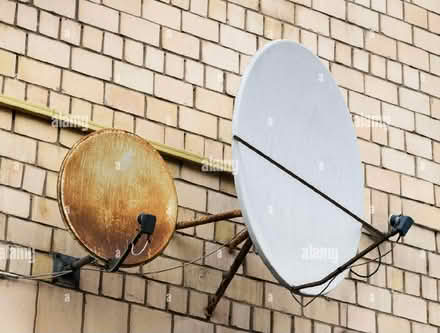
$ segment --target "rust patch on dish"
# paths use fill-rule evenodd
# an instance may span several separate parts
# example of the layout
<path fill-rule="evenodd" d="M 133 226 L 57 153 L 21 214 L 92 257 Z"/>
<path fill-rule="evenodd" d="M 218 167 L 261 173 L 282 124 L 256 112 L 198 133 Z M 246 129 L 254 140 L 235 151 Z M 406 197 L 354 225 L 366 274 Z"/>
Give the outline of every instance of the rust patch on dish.
<path fill-rule="evenodd" d="M 105 129 L 90 134 L 76 143 L 65 157 L 58 178 L 58 202 L 64 222 L 82 246 L 94 256 L 104 260 L 110 259 L 123 252 L 138 230 L 137 216 L 142 212 L 156 216 L 156 226 L 149 248 L 138 256 L 129 255 L 124 263 L 124 267 L 144 264 L 153 259 L 163 251 L 172 237 L 176 227 L 177 207 L 177 196 L 174 183 L 161 156 L 148 142 L 136 135 L 122 130 Z M 134 250 L 137 254 L 145 244 L 146 236 L 142 236 Z"/>

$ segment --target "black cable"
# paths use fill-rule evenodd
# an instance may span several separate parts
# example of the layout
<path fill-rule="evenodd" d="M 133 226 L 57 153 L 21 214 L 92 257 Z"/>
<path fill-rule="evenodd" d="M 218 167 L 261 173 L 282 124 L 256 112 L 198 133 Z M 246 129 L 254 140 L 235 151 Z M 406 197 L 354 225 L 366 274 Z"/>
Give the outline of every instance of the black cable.
<path fill-rule="evenodd" d="M 376 268 L 372 273 L 364 275 L 356 272 L 354 271 L 353 270 L 351 266 L 349 267 L 349 271 L 353 274 L 361 278 L 368 278 L 376 274 L 380 267 L 382 263 L 382 257 L 380 249 L 380 246 L 377 247 L 377 248 L 379 255 L 379 261 Z M 363 264 L 365 264 L 364 262 Z"/>

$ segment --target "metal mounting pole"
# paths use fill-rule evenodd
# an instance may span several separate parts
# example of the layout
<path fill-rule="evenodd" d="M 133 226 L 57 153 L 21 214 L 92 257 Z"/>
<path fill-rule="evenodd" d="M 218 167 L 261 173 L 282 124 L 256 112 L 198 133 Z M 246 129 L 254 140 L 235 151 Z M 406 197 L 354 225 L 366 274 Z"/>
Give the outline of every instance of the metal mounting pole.
<path fill-rule="evenodd" d="M 231 251 L 241 243 L 246 240 L 249 236 L 248 230 L 244 230 L 238 234 L 230 241 L 228 245 L 230 253 Z"/>
<path fill-rule="evenodd" d="M 236 273 L 238 269 L 244 260 L 252 245 L 252 242 L 250 238 L 247 238 L 246 242 L 241 249 L 239 253 L 231 266 L 230 270 L 224 277 L 216 293 L 210 300 L 206 309 L 205 308 L 205 313 L 208 319 L 210 318 L 217 305 Z"/>
<path fill-rule="evenodd" d="M 177 223 L 176 228 L 176 230 L 192 227 L 206 224 L 219 221 L 234 218 L 243 216 L 242 215 L 241 210 L 235 210 L 227 212 L 206 216 L 190 221 L 185 221 Z"/>

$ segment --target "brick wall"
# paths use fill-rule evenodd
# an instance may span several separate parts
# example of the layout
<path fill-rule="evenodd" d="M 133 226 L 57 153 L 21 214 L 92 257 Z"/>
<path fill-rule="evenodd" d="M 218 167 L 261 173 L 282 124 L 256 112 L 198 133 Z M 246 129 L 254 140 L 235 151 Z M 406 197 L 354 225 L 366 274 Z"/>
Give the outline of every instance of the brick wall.
<path fill-rule="evenodd" d="M 126 129 L 148 139 L 211 158 L 231 160 L 231 121 L 234 100 L 242 74 L 251 56 L 269 40 L 284 38 L 302 43 L 320 58 L 336 78 L 355 120 L 365 174 L 365 216 L 377 229 L 386 230 L 388 214 L 403 213 L 413 216 L 417 223 L 376 274 L 368 280 L 350 276 L 325 298 L 320 298 L 302 310 L 276 282 L 255 253 L 250 253 L 209 322 L 202 313 L 209 295 L 214 293 L 234 257 L 226 251 L 205 259 L 204 263 L 142 278 L 140 273 L 173 266 L 211 251 L 244 228 L 240 220 L 225 221 L 178 232 L 162 257 L 144 267 L 126 270 L 123 274 L 111 274 L 88 270 L 81 271 L 81 290 L 68 290 L 46 282 L 0 280 L 0 332 L 17 333 L 190 333 L 236 333 L 246 331 L 270 333 L 327 333 L 360 332 L 439 333 L 440 321 L 439 285 L 440 272 L 440 0 L 128 0 L 26 0 L 18 1 L 0 0 L 0 93 L 98 123 L 103 126 Z M 57 206 L 56 180 L 61 161 L 71 145 L 85 133 L 74 129 L 53 127 L 50 122 L 7 109 L 0 109 L 0 250 L 18 246 L 35 249 L 35 260 L 0 260 L 0 270 L 23 274 L 37 274 L 51 271 L 50 251 L 55 251 L 77 256 L 85 254 L 64 227 Z M 188 164 L 169 160 L 169 165 L 179 193 L 179 220 L 239 207 L 231 176 L 204 172 Z M 375 269 L 375 263 L 359 269 L 364 274 Z M 368 238 L 362 238 L 362 247 L 368 245 Z"/>

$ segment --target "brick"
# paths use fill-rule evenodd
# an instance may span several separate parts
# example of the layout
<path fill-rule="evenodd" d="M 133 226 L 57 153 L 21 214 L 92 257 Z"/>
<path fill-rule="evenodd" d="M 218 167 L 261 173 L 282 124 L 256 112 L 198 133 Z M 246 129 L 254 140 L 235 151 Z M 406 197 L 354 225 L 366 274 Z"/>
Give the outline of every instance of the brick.
<path fill-rule="evenodd" d="M 138 306 L 134 304 L 131 308 L 130 317 L 130 333 L 141 333 L 145 332 L 146 327 L 153 332 L 171 333 L 171 315 L 168 313 Z"/>
<path fill-rule="evenodd" d="M 138 118 L 136 118 L 136 134 L 148 140 L 149 140 L 160 143 L 164 143 L 164 127 L 155 123 Z"/>
<path fill-rule="evenodd" d="M 246 54 L 253 55 L 256 51 L 256 37 L 253 35 L 248 33 L 226 25 L 221 25 L 220 30 L 220 43 L 225 46 Z"/>
<path fill-rule="evenodd" d="M 430 111 L 430 102 L 428 96 L 415 91 L 404 88 L 399 88 L 399 100 L 401 106 L 414 111 L 417 112 L 429 115 Z"/>
<path fill-rule="evenodd" d="M 387 103 L 383 103 L 382 106 L 383 117 L 383 121 L 388 124 L 410 131 L 413 131 L 415 127 L 414 113 L 410 111 L 403 109 Z"/>
<path fill-rule="evenodd" d="M 40 11 L 39 30 L 39 32 L 50 37 L 54 38 L 58 38 L 60 19 L 59 17 L 43 11 Z"/>
<path fill-rule="evenodd" d="M 121 16 L 121 22 L 120 33 L 131 38 L 141 41 L 154 46 L 159 46 L 160 32 L 160 26 L 156 24 L 143 19 L 122 13 Z"/>
<path fill-rule="evenodd" d="M 183 107 L 181 107 L 179 113 L 179 127 L 188 131 L 203 135 L 214 138 L 217 138 L 217 121 L 216 117 L 198 111 Z"/>
<path fill-rule="evenodd" d="M 352 91 L 349 91 L 349 107 L 351 112 L 366 118 L 370 118 L 376 120 L 380 120 L 381 111 L 380 101 Z"/>
<path fill-rule="evenodd" d="M 325 0 L 319 0 L 313 2 L 313 9 L 327 14 L 331 16 L 337 17 L 344 20 L 346 15 L 346 4 L 344 0 L 340 0 L 334 1 L 331 3 Z"/>
<path fill-rule="evenodd" d="M 115 83 L 119 84 L 132 89 L 138 90 L 145 93 L 152 94 L 153 92 L 153 74 L 151 71 L 121 62 L 114 62 L 114 79 Z"/>
<path fill-rule="evenodd" d="M 367 185 L 377 189 L 396 194 L 400 194 L 400 182 L 399 175 L 396 173 L 382 169 L 371 166 L 366 166 L 366 183 Z"/>
<path fill-rule="evenodd" d="M 23 164 L 16 161 L 11 160 L 2 158 L 1 160 L 0 175 L 0 183 L 6 185 L 18 188 L 21 187 L 22 182 L 23 168 Z"/>
<path fill-rule="evenodd" d="M 233 110 L 233 99 L 227 96 L 208 90 L 200 88 L 196 88 L 196 102 L 195 104 L 198 109 L 211 113 L 218 116 L 226 118 L 231 119 Z"/>
<path fill-rule="evenodd" d="M 4 110 L 0 108 L 0 128 L 3 129 L 10 131 L 12 127 L 12 115 L 13 113 L 6 109 L 4 109 Z M 0 85 L 2 84 L 2 80 L 0 80 Z"/>
<path fill-rule="evenodd" d="M 409 87 L 418 90 L 420 86 L 419 73 L 419 71 L 417 70 L 404 65 L 403 68 L 403 74 L 404 84 Z"/>
<path fill-rule="evenodd" d="M 49 199 L 37 196 L 33 196 L 32 205 L 32 220 L 38 222 L 48 225 L 64 229 L 65 227 L 59 211 L 58 205 L 56 201 Z"/>
<path fill-rule="evenodd" d="M 364 85 L 363 74 L 359 72 L 346 67 L 341 65 L 333 64 L 331 68 L 334 76 L 338 84 L 343 87 L 360 92 L 364 92 Z"/>
<path fill-rule="evenodd" d="M 221 271 L 216 270 L 208 268 L 201 266 L 192 265 L 192 266 L 184 266 L 185 275 L 184 286 L 187 287 L 196 289 L 204 292 L 211 293 L 215 293 L 218 286 L 222 279 Z"/>
<path fill-rule="evenodd" d="M 110 80 L 112 73 L 112 61 L 110 58 L 106 57 L 78 48 L 73 48 L 72 53 L 72 69 L 83 73 L 89 75 L 106 80 Z"/>
<path fill-rule="evenodd" d="M 204 318 L 206 317 L 204 312 L 206 307 L 208 304 L 208 295 L 193 291 L 190 291 L 189 306 L 189 314 L 193 316 Z"/>
<path fill-rule="evenodd" d="M 414 178 L 405 176 L 402 176 L 402 196 L 429 203 L 434 204 L 434 189 L 432 184 L 428 182 Z"/>
<path fill-rule="evenodd" d="M 130 113 L 135 115 L 144 116 L 145 108 L 145 99 L 143 94 L 133 91 L 127 89 L 122 87 L 111 84 L 106 84 L 106 104 L 117 109 Z"/>
<path fill-rule="evenodd" d="M 402 62 L 414 67 L 419 68 L 425 70 L 429 70 L 429 57 L 428 53 L 418 48 L 413 47 L 403 43 L 399 42 L 398 44 L 399 60 Z"/>
<path fill-rule="evenodd" d="M 69 0 L 65 1 L 61 4 L 62 3 L 53 3 L 52 1 L 48 0 L 37 0 L 33 2 L 35 6 L 45 9 L 51 12 L 54 12 L 63 16 L 66 16 L 71 18 L 75 18 L 76 8 L 76 1 L 74 0 Z"/>
<path fill-rule="evenodd" d="M 35 162 L 36 154 L 36 143 L 34 140 L 3 131 L 0 131 L 0 142 L 4 143 L 0 147 L 0 155 L 14 159 L 31 164 Z M 20 146 L 19 150 L 15 149 Z"/>
<path fill-rule="evenodd" d="M 253 317 L 252 315 L 253 320 L 252 327 L 254 331 L 256 331 L 264 333 L 270 333 L 270 311 L 266 309 L 262 308 L 258 308 L 254 307 Z"/>
<path fill-rule="evenodd" d="M 384 167 L 398 172 L 411 175 L 415 175 L 415 162 L 414 157 L 402 152 L 384 147 L 382 149 L 382 163 Z"/>
<path fill-rule="evenodd" d="M 388 60 L 387 63 L 387 78 L 392 81 L 400 84 L 401 82 L 402 84 L 402 66 L 400 63 Z"/>
<path fill-rule="evenodd" d="M 440 256 L 437 254 L 432 253 L 428 253 L 428 257 L 429 273 L 430 276 L 438 279 L 440 276 L 440 272 L 439 265 L 438 265 L 440 262 Z"/>
<path fill-rule="evenodd" d="M 348 319 L 347 326 L 352 329 L 368 332 L 372 332 L 372 333 L 376 332 L 375 321 L 375 314 L 373 311 L 357 307 L 352 305 L 348 305 L 348 309 L 347 311 L 348 315 Z"/>
<path fill-rule="evenodd" d="M 184 73 L 184 60 L 182 57 L 169 53 L 167 53 L 165 59 L 165 73 L 170 76 L 177 77 L 175 78 L 183 79 Z"/>
<path fill-rule="evenodd" d="M 440 33 L 440 15 L 430 12 L 428 12 L 428 18 L 429 26 L 429 30 L 435 33 Z"/>
<path fill-rule="evenodd" d="M 397 55 L 397 42 L 387 37 L 377 33 L 371 31 L 366 32 L 365 45 L 366 50 L 368 50 L 386 57 L 392 59 L 396 59 Z"/>
<path fill-rule="evenodd" d="M 340 43 L 336 43 L 336 61 L 345 65 L 350 66 L 351 66 L 352 58 L 352 48 L 349 46 Z"/>
<path fill-rule="evenodd" d="M 387 81 L 370 76 L 367 75 L 365 78 L 365 92 L 371 96 L 393 104 L 397 104 L 398 96 L 397 86 L 388 82 Z"/>
<path fill-rule="evenodd" d="M 46 184 L 45 188 L 46 192 L 46 196 L 56 199 L 57 197 L 57 174 L 53 172 L 48 171 L 47 174 Z"/>
<path fill-rule="evenodd" d="M 264 17 L 260 14 L 256 13 L 252 11 L 247 11 L 246 18 L 246 30 L 252 33 L 254 33 L 258 35 L 262 35 L 263 34 L 264 22 L 263 24 Z"/>
<path fill-rule="evenodd" d="M 440 183 L 440 164 L 435 163 L 425 159 L 417 158 L 417 177 L 421 178 L 435 184 L 439 185 Z"/>
<path fill-rule="evenodd" d="M 18 78 L 22 80 L 44 86 L 53 89 L 58 90 L 60 86 L 61 70 L 57 68 L 28 58 L 20 57 L 19 59 L 18 74 Z"/>
<path fill-rule="evenodd" d="M 14 22 L 17 5 L 17 4 L 11 1 L 5 1 L 0 4 L 0 21 L 2 21 L 6 23 L 13 24 Z"/>
<path fill-rule="evenodd" d="M 420 279 L 419 275 L 413 273 L 407 272 L 405 272 L 405 292 L 412 295 L 416 296 L 420 296 L 420 289 L 421 291 L 420 283 Z"/>
<path fill-rule="evenodd" d="M 177 8 L 171 6 L 159 1 L 152 0 L 148 0 L 143 3 L 143 12 L 142 16 L 148 20 L 159 24 L 163 26 L 167 26 L 174 29 L 180 30 L 181 18 L 181 11 Z"/>
<path fill-rule="evenodd" d="M 179 316 L 175 316 L 174 319 L 174 333 L 185 333 L 189 332 L 204 333 L 212 333 L 214 332 L 214 328 L 213 324 L 207 322 L 201 321 L 195 319 L 184 317 Z"/>
<path fill-rule="evenodd" d="M 53 64 L 63 67 L 68 67 L 70 59 L 70 47 L 65 44 L 39 35 L 29 34 L 28 41 L 28 55 L 31 57 Z"/>
<path fill-rule="evenodd" d="M 38 160 L 37 165 L 50 170 L 55 171 L 59 171 L 62 162 L 64 158 L 67 153 L 67 149 L 51 144 L 46 143 L 41 141 L 39 144 L 38 156 Z"/>
<path fill-rule="evenodd" d="M 128 313 L 128 304 L 119 302 L 105 298 L 90 295 L 85 295 L 84 333 L 107 332 L 115 332 L 127 333 Z"/>
<path fill-rule="evenodd" d="M 163 28 L 162 35 L 162 44 L 165 49 L 193 58 L 198 59 L 200 51 L 200 43 L 198 39 L 193 36 L 166 28 Z"/>
<path fill-rule="evenodd" d="M 45 171 L 34 167 L 29 165 L 27 165 L 25 169 L 25 171 L 23 181 L 23 189 L 29 192 L 34 193 L 40 195 L 42 195 L 44 187 L 45 175 Z"/>
<path fill-rule="evenodd" d="M 112 57 L 120 59 L 122 58 L 123 48 L 123 38 L 114 34 L 105 31 L 104 36 L 104 40 L 103 53 Z M 143 52 L 143 47 L 142 50 Z"/>
<path fill-rule="evenodd" d="M 7 240 L 14 243 L 22 245 L 28 247 L 45 251 L 50 251 L 52 233 L 52 229 L 45 226 L 16 218 L 10 217 L 8 221 Z"/>
<path fill-rule="evenodd" d="M 355 46 L 362 48 L 364 44 L 363 31 L 362 29 L 353 25 L 345 23 L 345 22 L 338 20 L 332 18 L 330 21 L 331 25 L 332 37 L 336 39 Z"/>
<path fill-rule="evenodd" d="M 164 52 L 155 48 L 149 47 L 148 46 L 146 50 L 145 61 L 145 65 L 146 67 L 154 70 L 159 72 L 163 72 L 164 70 Z M 126 50 L 127 48 L 127 41 L 126 43 Z"/>
<path fill-rule="evenodd" d="M 381 31 L 386 35 L 392 38 L 406 42 L 410 44 L 412 43 L 412 30 L 410 25 L 402 21 L 385 15 L 381 15 L 380 21 L 381 25 Z"/>
<path fill-rule="evenodd" d="M 384 312 L 391 312 L 391 294 L 388 290 L 376 287 L 361 283 L 357 285 L 358 287 L 358 303 L 363 306 L 374 309 Z"/>
<path fill-rule="evenodd" d="M 104 271 L 102 275 L 101 290 L 102 294 L 113 298 L 121 298 L 122 296 L 123 280 L 123 276 L 120 274 L 114 274 L 105 272 Z"/>
<path fill-rule="evenodd" d="M 394 314 L 413 320 L 427 323 L 427 306 L 426 301 L 416 297 L 397 293 L 393 293 L 393 306 L 394 304 L 393 312 Z"/>
<path fill-rule="evenodd" d="M 403 200 L 403 214 L 407 215 L 412 216 L 416 223 L 427 227 L 436 230 L 440 230 L 440 228 L 436 222 L 434 217 L 440 213 L 439 209 L 428 205 L 408 200 Z"/>
<path fill-rule="evenodd" d="M 395 251 L 393 251 L 394 255 L 394 263 L 396 267 L 399 267 L 411 271 L 426 274 L 427 270 L 426 263 L 426 255 L 425 251 L 418 249 L 399 244 L 400 245 L 396 245 Z"/>
<path fill-rule="evenodd" d="M 13 189 L 4 186 L 0 186 L 0 207 L 2 212 L 9 214 L 15 215 L 20 217 L 27 218 L 29 215 L 30 201 L 30 197 L 27 193 Z"/>
<path fill-rule="evenodd" d="M 224 82 L 224 74 L 221 70 L 211 67 L 207 66 L 205 70 L 205 74 L 206 80 L 205 87 L 209 89 L 215 90 L 219 92 L 223 92 Z"/>
<path fill-rule="evenodd" d="M 187 260 L 191 260 L 198 257 L 202 254 L 203 250 L 203 244 L 201 240 L 192 238 L 186 236 L 176 235 L 170 242 L 167 248 L 164 253 L 168 256 L 180 259 Z M 187 250 L 183 251 L 184 247 Z"/>
<path fill-rule="evenodd" d="M 117 33 L 119 28 L 119 18 L 118 11 L 114 10 L 110 8 L 93 3 L 89 1 L 81 0 L 79 2 L 79 11 L 78 13 L 79 21 L 107 30 Z M 121 30 L 122 28 L 122 22 L 121 24 Z"/>
<path fill-rule="evenodd" d="M 424 9 L 415 5 L 404 2 L 405 21 L 414 25 L 417 25 L 427 29 L 428 26 L 428 12 Z"/>
<path fill-rule="evenodd" d="M 245 21 L 245 9 L 242 7 L 238 6 L 234 4 L 229 4 L 227 8 L 227 21 L 229 25 L 242 29 L 244 29 Z"/>
<path fill-rule="evenodd" d="M 83 298 L 82 294 L 74 291 L 45 284 L 40 284 L 38 291 L 38 309 L 36 319 L 36 324 L 35 333 L 49 333 L 63 331 L 66 326 L 67 325 L 72 333 L 77 332 L 77 333 L 81 332 Z M 54 321 L 52 315 L 56 315 L 59 320 Z"/>
<path fill-rule="evenodd" d="M 437 35 L 415 27 L 414 30 L 414 44 L 418 47 L 422 48 L 428 51 L 436 54 L 440 54 L 440 37 Z"/>
<path fill-rule="evenodd" d="M 70 20 L 68 19 L 62 18 L 61 23 L 61 40 L 66 41 L 66 42 L 71 44 L 78 45 L 80 44 L 81 30 L 81 25 L 75 21 Z"/>
<path fill-rule="evenodd" d="M 25 98 L 25 83 L 19 81 L 15 79 L 11 79 L 7 78 L 4 81 L 4 95 L 15 98 L 20 100 L 24 100 Z"/>
<path fill-rule="evenodd" d="M 324 35 L 326 36 L 330 36 L 330 22 L 328 16 L 315 11 L 308 8 L 297 6 L 296 9 L 296 23 L 297 25 Z"/>
<path fill-rule="evenodd" d="M 411 154 L 416 155 L 430 159 L 432 159 L 433 154 L 432 149 L 432 145 L 431 140 L 421 136 L 407 132 L 405 133 L 406 141 L 406 148 L 407 152 Z"/>
<path fill-rule="evenodd" d="M 84 26 L 83 29 L 82 45 L 83 47 L 88 48 L 100 53 L 102 52 L 103 38 L 103 31 L 100 30 L 96 28 L 89 26 Z"/>
<path fill-rule="evenodd" d="M 226 22 L 226 2 L 221 0 L 211 0 L 213 1 L 209 1 L 208 14 L 209 17 L 215 20 L 223 22 Z"/>
<path fill-rule="evenodd" d="M 378 333 L 387 333 L 394 330 L 403 333 L 410 333 L 411 329 L 410 328 L 410 322 L 407 320 L 380 313 L 378 315 Z"/>
<path fill-rule="evenodd" d="M 68 71 L 63 72 L 63 78 L 62 87 L 63 91 L 67 93 L 76 97 L 81 98 L 97 103 L 102 103 L 103 99 L 104 87 L 103 82 L 93 78 L 88 77 Z"/>
<path fill-rule="evenodd" d="M 208 1 L 206 0 L 191 0 L 190 11 L 201 16 L 205 16 L 206 18 L 208 11 Z"/>
<path fill-rule="evenodd" d="M 13 28 L 4 24 L 0 23 L 0 47 L 4 49 L 9 50 L 16 53 L 24 54 L 25 50 L 25 44 L 26 34 L 21 30 Z"/>
<path fill-rule="evenodd" d="M 339 311 L 337 302 L 329 301 L 319 298 L 309 305 L 308 307 L 304 308 L 304 316 L 310 318 L 318 320 L 326 323 L 337 324 L 339 320 Z M 291 297 L 290 293 L 289 295 L 290 299 Z"/>
<path fill-rule="evenodd" d="M 24 5 L 19 3 L 18 5 L 17 12 L 17 25 L 26 29 L 36 31 L 37 27 L 37 16 L 38 12 L 37 12 L 36 8 Z"/>
<path fill-rule="evenodd" d="M 141 0 L 133 0 L 121 2 L 122 1 L 112 0 L 103 0 L 103 4 L 118 10 L 121 11 L 129 13 L 138 16 L 142 15 L 141 14 Z"/>
<path fill-rule="evenodd" d="M 165 309 L 166 304 L 166 300 L 167 286 L 164 284 L 158 283 L 154 281 L 148 281 L 147 284 L 147 305 L 153 307 Z"/>
<path fill-rule="evenodd" d="M 0 290 L 3 296 L 0 302 L 0 308 L 3 318 L 10 318 L 11 320 L 2 320 L 0 323 L 0 330 L 4 332 L 32 332 L 34 328 L 34 324 L 36 307 L 37 284 L 32 282 L 22 281 L 13 281 L 5 279 L 0 281 Z M 18 320 L 12 320 L 15 318 L 21 318 Z"/>
<path fill-rule="evenodd" d="M 239 57 L 238 53 L 231 50 L 215 44 L 206 42 L 202 42 L 202 61 L 210 65 L 218 67 L 227 70 L 232 71 L 237 73 L 239 70 Z"/>
<path fill-rule="evenodd" d="M 147 118 L 156 121 L 172 126 L 177 126 L 177 105 L 170 103 L 151 97 L 147 97 Z"/>
<path fill-rule="evenodd" d="M 358 141 L 358 142 L 361 155 L 361 161 L 362 161 L 366 163 L 375 165 L 379 166 L 380 164 L 380 146 L 373 143 L 361 140 Z"/>
<path fill-rule="evenodd" d="M 430 138 L 434 139 L 438 141 L 440 140 L 440 121 L 427 117 L 423 115 L 416 114 L 416 132 Z"/>
<path fill-rule="evenodd" d="M 129 275 L 128 274 L 125 278 L 125 282 L 124 297 L 127 301 L 139 303 L 144 304 L 145 300 L 145 294 L 146 284 L 145 279 L 140 277 Z"/>
<path fill-rule="evenodd" d="M 128 62 L 132 63 L 139 66 L 142 66 L 145 58 L 146 62 L 146 67 L 160 71 L 163 71 L 163 62 L 162 67 L 154 66 L 154 57 L 156 49 L 148 47 L 146 49 L 147 51 L 152 50 L 144 56 L 144 47 L 142 43 L 129 39 L 125 39 L 124 55 L 124 59 Z M 163 57 L 163 52 L 161 52 L 161 53 Z M 122 49 L 122 44 L 121 48 Z"/>
<path fill-rule="evenodd" d="M 294 23 L 295 13 L 295 9 L 294 5 L 290 2 L 283 0 L 261 0 L 260 6 L 262 6 L 260 10 L 262 14 L 274 17 L 283 21 L 289 22 L 290 23 Z"/>
<path fill-rule="evenodd" d="M 156 74 L 155 77 L 154 92 L 155 96 L 169 100 L 176 103 L 191 106 L 193 105 L 193 90 L 191 85 L 180 81 L 180 80 L 173 79 L 168 77 Z"/>
<path fill-rule="evenodd" d="M 100 273 L 99 271 L 91 270 L 86 270 L 84 269 L 80 271 L 80 289 L 91 293 L 97 294 L 99 290 L 100 278 Z M 84 268 L 91 268 L 94 266 L 87 266 Z"/>
<path fill-rule="evenodd" d="M 427 93 L 436 97 L 440 97 L 440 78 L 436 76 L 430 75 L 425 73 L 421 73 L 421 90 Z"/>
<path fill-rule="evenodd" d="M 218 43 L 219 37 L 219 24 L 212 20 L 198 16 L 188 12 L 183 12 L 182 17 L 182 30 L 189 33 L 200 37 L 204 39 L 211 40 Z"/>

